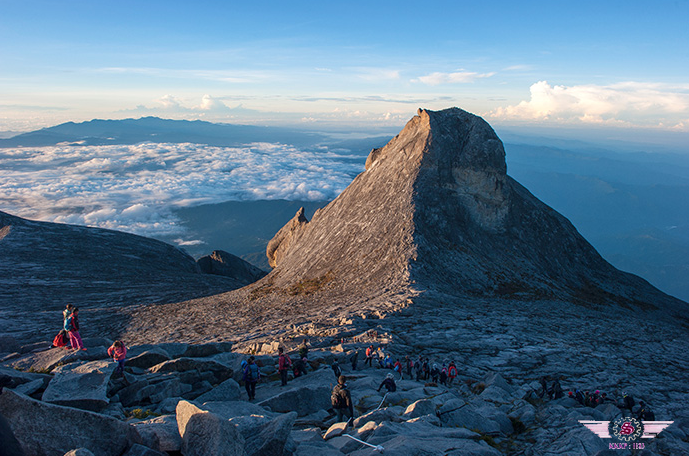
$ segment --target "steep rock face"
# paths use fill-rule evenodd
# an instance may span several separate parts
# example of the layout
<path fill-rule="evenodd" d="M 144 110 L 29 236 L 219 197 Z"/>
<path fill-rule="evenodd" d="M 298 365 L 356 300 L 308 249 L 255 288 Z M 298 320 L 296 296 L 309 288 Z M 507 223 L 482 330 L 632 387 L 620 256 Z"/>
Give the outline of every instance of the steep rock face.
<path fill-rule="evenodd" d="M 593 303 L 627 303 L 652 306 L 678 302 L 657 290 L 638 277 L 618 271 L 603 259 L 565 218 L 541 202 L 507 175 L 504 146 L 489 124 L 480 118 L 457 108 L 437 112 L 421 110 L 386 147 L 372 150 L 365 169 L 336 200 L 315 214 L 310 223 L 300 213 L 281 230 L 271 244 L 279 244 L 279 249 L 273 248 L 271 263 L 275 268 L 266 280 L 278 287 L 316 281 L 345 286 L 386 287 L 415 283 L 415 287 L 437 289 L 456 295 L 528 296 L 542 298 L 564 298 Z"/>

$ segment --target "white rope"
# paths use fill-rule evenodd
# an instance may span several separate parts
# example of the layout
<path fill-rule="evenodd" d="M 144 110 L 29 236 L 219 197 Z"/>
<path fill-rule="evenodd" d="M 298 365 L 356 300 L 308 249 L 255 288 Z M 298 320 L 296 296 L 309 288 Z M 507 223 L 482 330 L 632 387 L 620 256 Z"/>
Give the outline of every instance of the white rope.
<path fill-rule="evenodd" d="M 380 445 L 373 445 L 361 440 L 354 437 L 348 434 L 343 434 L 343 436 L 347 437 L 360 443 L 370 447 L 374 449 L 374 451 L 377 451 L 382 453 L 384 449 L 384 447 Z"/>
<path fill-rule="evenodd" d="M 388 394 L 389 393 L 386 393 L 383 398 L 381 402 L 377 408 L 374 410 L 376 410 L 380 409 L 384 402 Z"/>

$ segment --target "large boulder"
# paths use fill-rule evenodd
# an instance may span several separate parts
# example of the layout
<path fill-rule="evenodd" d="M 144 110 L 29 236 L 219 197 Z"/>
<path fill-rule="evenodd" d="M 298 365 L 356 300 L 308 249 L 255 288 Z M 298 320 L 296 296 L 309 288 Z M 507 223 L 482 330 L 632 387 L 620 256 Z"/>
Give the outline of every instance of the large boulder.
<path fill-rule="evenodd" d="M 238 401 L 240 398 L 240 386 L 234 379 L 230 378 L 207 392 L 197 397 L 195 400 L 200 403 L 214 401 Z"/>
<path fill-rule="evenodd" d="M 158 347 L 154 347 L 126 360 L 126 366 L 147 369 L 156 365 L 162 363 L 171 359 L 170 355 L 164 350 Z"/>
<path fill-rule="evenodd" d="M 175 416 L 171 415 L 162 416 L 143 421 L 132 423 L 139 435 L 142 443 L 151 448 L 161 452 L 180 452 L 182 442 Z"/>
<path fill-rule="evenodd" d="M 108 359 L 107 348 L 101 346 L 99 347 L 93 347 L 86 350 L 73 351 L 68 349 L 60 348 L 53 348 L 38 352 L 30 353 L 13 360 L 9 363 L 12 368 L 19 370 L 32 372 L 47 373 L 57 366 L 72 363 L 78 361 L 86 361 Z"/>
<path fill-rule="evenodd" d="M 181 453 L 185 456 L 206 456 L 210 455 L 219 456 L 245 456 L 244 443 L 244 439 L 235 426 L 228 421 L 210 412 L 201 412 L 191 415 L 186 424 L 182 438 L 182 446 Z"/>
<path fill-rule="evenodd" d="M 138 444 L 134 444 L 123 456 L 168 456 L 168 454 L 153 449 L 143 445 Z"/>
<path fill-rule="evenodd" d="M 216 384 L 225 381 L 233 376 L 233 370 L 227 366 L 216 361 L 192 358 L 179 358 L 172 360 L 163 362 L 150 368 L 150 372 L 154 373 L 177 372 L 197 371 L 198 372 L 208 372 L 212 374 Z"/>
<path fill-rule="evenodd" d="M 96 456 L 120 456 L 138 437 L 133 427 L 128 424 L 111 417 L 88 411 L 38 401 L 6 389 L 0 396 L 0 414 L 6 417 L 16 437 L 26 452 L 26 456 L 62 455 L 76 448 L 87 448 Z"/>
<path fill-rule="evenodd" d="M 253 456 L 274 455 L 279 456 L 283 455 L 286 445 L 291 436 L 292 428 L 297 417 L 295 412 L 282 414 L 268 422 L 254 429 L 246 429 L 246 432 L 242 432 L 246 443 L 245 448 L 247 456 Z"/>
<path fill-rule="evenodd" d="M 58 366 L 54 371 L 54 375 L 43 395 L 43 401 L 61 405 L 69 406 L 94 411 L 99 411 L 106 407 L 110 401 L 107 395 L 108 384 L 116 366 L 116 364 L 109 360 L 76 363 Z"/>
<path fill-rule="evenodd" d="M 327 409 L 331 407 L 330 399 L 331 389 L 327 386 L 307 386 L 286 390 L 277 395 L 263 401 L 258 404 L 261 406 L 266 407 L 275 412 L 285 413 L 295 411 L 301 417 L 314 413 L 322 409 Z"/>
<path fill-rule="evenodd" d="M 431 415 L 435 416 L 435 404 L 433 401 L 426 399 L 416 401 L 407 407 L 404 413 L 404 419 L 411 419 L 416 418 L 427 415 Z"/>

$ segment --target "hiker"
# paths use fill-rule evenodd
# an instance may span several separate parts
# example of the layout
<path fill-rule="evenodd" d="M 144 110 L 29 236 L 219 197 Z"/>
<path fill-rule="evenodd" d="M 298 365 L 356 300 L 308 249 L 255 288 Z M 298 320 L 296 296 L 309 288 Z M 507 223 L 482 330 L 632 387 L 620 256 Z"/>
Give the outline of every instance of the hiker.
<path fill-rule="evenodd" d="M 374 358 L 378 360 L 378 367 L 383 369 L 384 365 L 384 361 L 385 355 L 382 346 L 379 346 L 377 350 L 374 355 Z"/>
<path fill-rule="evenodd" d="M 400 379 L 403 379 L 402 365 L 398 359 L 394 362 L 393 369 L 394 371 L 399 373 L 400 375 Z"/>
<path fill-rule="evenodd" d="M 457 377 L 458 373 L 456 366 L 454 361 L 451 361 L 448 368 L 448 382 L 449 386 L 452 386 L 454 379 Z"/>
<path fill-rule="evenodd" d="M 373 356 L 374 352 L 373 345 L 371 345 L 366 349 L 365 353 L 366 357 L 365 362 L 365 367 L 367 363 L 371 368 L 372 366 Z"/>
<path fill-rule="evenodd" d="M 254 356 L 250 356 L 246 367 L 243 374 L 243 379 L 245 383 L 245 388 L 249 398 L 249 400 L 255 399 L 256 385 L 260 378 L 260 370 L 258 366 L 255 362 Z"/>
<path fill-rule="evenodd" d="M 607 393 L 603 392 L 604 393 L 601 393 L 599 404 L 603 404 L 607 402 L 614 402 L 614 400 L 610 399 L 607 397 Z"/>
<path fill-rule="evenodd" d="M 1 413 L 0 416 L 0 456 L 23 456 L 26 455 L 14 434 L 9 423 Z M 10 385 L 13 381 L 11 377 L 6 375 L 0 375 L 0 396 L 3 392 L 3 388 Z"/>
<path fill-rule="evenodd" d="M 434 363 L 432 368 L 430 372 L 431 378 L 433 383 L 438 383 L 439 376 L 440 374 L 440 370 L 437 364 L 438 363 Z"/>
<path fill-rule="evenodd" d="M 342 372 L 337 361 L 333 361 L 333 363 L 331 367 L 336 378 L 337 380 L 342 374 Z"/>
<path fill-rule="evenodd" d="M 305 339 L 299 347 L 299 352 L 298 350 L 299 357 L 303 359 L 307 358 L 308 352 L 308 348 L 307 343 L 308 345 L 308 339 Z"/>
<path fill-rule="evenodd" d="M 118 363 L 115 373 L 120 373 L 124 378 L 124 366 L 126 357 L 127 349 L 124 343 L 120 340 L 116 340 L 107 350 L 108 356 L 112 356 L 114 361 Z"/>
<path fill-rule="evenodd" d="M 644 421 L 655 421 L 655 415 L 648 405 L 643 401 L 639 401 L 640 408 L 637 412 L 637 419 Z"/>
<path fill-rule="evenodd" d="M 415 378 L 417 382 L 421 380 L 422 374 L 422 368 L 423 360 L 421 356 L 420 355 L 414 366 L 415 372 Z"/>
<path fill-rule="evenodd" d="M 281 380 L 281 386 L 286 386 L 288 378 L 288 371 L 292 365 L 292 361 L 288 355 L 284 354 L 284 349 L 281 347 L 278 348 L 279 356 L 278 368 Z"/>
<path fill-rule="evenodd" d="M 626 393 L 623 393 L 623 398 L 622 405 L 621 409 L 625 410 L 629 410 L 630 416 L 633 412 L 633 408 L 635 405 L 634 397 Z"/>
<path fill-rule="evenodd" d="M 354 352 L 354 354 L 350 357 L 351 367 L 352 365 L 352 370 L 356 370 L 357 368 L 358 362 L 359 352 L 356 348 Z"/>
<path fill-rule="evenodd" d="M 575 393 L 575 400 L 581 405 L 585 405 L 585 401 L 583 393 L 580 390 L 576 390 Z"/>
<path fill-rule="evenodd" d="M 394 379 L 394 375 L 392 373 L 388 373 L 385 378 L 382 382 L 377 390 L 379 393 L 383 386 L 385 386 L 386 387 L 388 392 L 395 392 L 396 390 L 396 384 Z"/>
<path fill-rule="evenodd" d="M 86 350 L 83 345 L 81 337 L 79 333 L 79 324 L 78 317 L 79 309 L 78 307 L 74 307 L 72 312 L 67 318 L 64 323 L 64 330 L 68 331 L 71 346 L 75 351 L 82 350 Z"/>
<path fill-rule="evenodd" d="M 552 397 L 555 399 L 559 399 L 563 397 L 564 397 L 564 392 L 559 381 L 560 380 L 556 378 L 553 384 L 551 389 L 552 393 Z"/>
<path fill-rule="evenodd" d="M 412 359 L 407 355 L 405 357 L 405 363 L 406 373 L 409 379 L 413 378 L 412 374 L 412 370 L 414 366 L 414 363 Z"/>
<path fill-rule="evenodd" d="M 386 354 L 384 361 L 384 368 L 389 369 L 393 369 L 395 364 L 390 354 Z"/>
<path fill-rule="evenodd" d="M 64 323 L 72 312 L 74 308 L 75 307 L 71 304 L 67 304 L 64 310 L 63 311 L 63 326 L 64 324 Z"/>
<path fill-rule="evenodd" d="M 307 374 L 306 362 L 306 358 L 299 358 L 294 364 L 294 371 L 293 371 L 295 378 Z"/>
<path fill-rule="evenodd" d="M 333 389 L 331 395 L 331 404 L 337 415 L 337 422 L 342 422 L 344 417 L 353 418 L 353 405 L 350 392 L 347 388 L 346 377 L 340 376 L 337 384 Z"/>
<path fill-rule="evenodd" d="M 441 384 L 446 386 L 447 382 L 448 372 L 446 367 L 444 363 L 443 364 L 440 373 L 439 379 Z"/>
<path fill-rule="evenodd" d="M 429 362 L 429 358 L 425 358 L 422 364 L 423 378 L 425 382 L 429 379 L 430 371 Z"/>
<path fill-rule="evenodd" d="M 59 332 L 55 337 L 52 343 L 51 348 L 55 348 L 62 347 L 66 349 L 68 348 L 69 339 L 68 332 L 63 329 L 59 331 Z"/>

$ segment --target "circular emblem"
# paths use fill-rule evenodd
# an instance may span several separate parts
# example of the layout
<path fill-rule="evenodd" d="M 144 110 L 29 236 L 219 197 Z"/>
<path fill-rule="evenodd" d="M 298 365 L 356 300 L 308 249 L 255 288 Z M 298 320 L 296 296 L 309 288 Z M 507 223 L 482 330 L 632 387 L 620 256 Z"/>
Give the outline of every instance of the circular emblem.
<path fill-rule="evenodd" d="M 643 433 L 643 424 L 637 419 L 629 417 L 621 417 L 610 423 L 612 428 L 611 434 L 618 439 L 622 441 L 629 442 L 639 439 Z"/>

